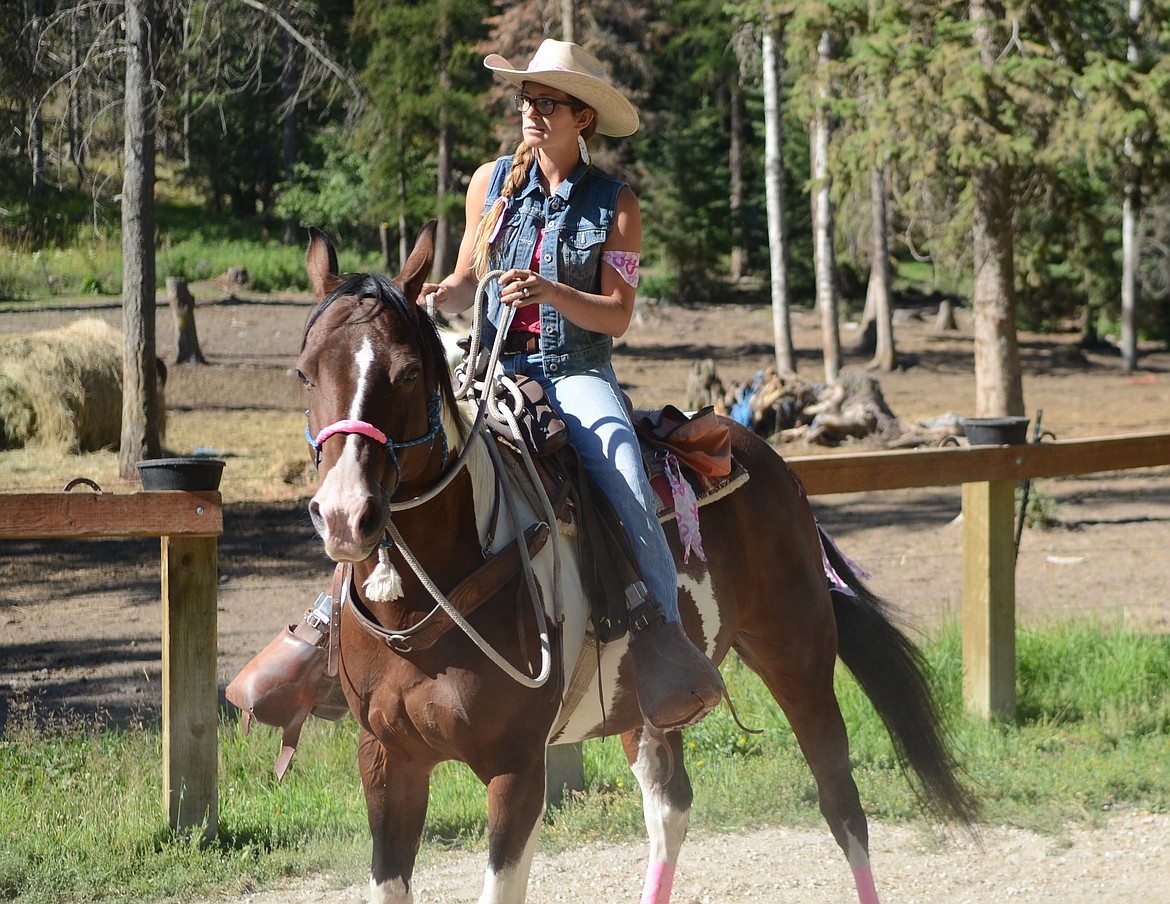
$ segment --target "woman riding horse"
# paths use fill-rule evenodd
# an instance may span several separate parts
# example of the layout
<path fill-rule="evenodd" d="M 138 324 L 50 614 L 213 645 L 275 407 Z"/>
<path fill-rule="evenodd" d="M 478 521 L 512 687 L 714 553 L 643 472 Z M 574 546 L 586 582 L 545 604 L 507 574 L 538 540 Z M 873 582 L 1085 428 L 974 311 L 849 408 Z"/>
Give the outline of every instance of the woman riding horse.
<path fill-rule="evenodd" d="M 720 701 L 725 689 L 716 666 L 690 642 L 680 626 L 675 565 L 656 512 L 656 498 L 644 472 L 638 441 L 611 363 L 613 339 L 624 334 L 631 321 L 638 281 L 641 224 L 638 200 L 631 188 L 591 164 L 586 140 L 596 133 L 618 137 L 633 134 L 640 123 L 635 107 L 607 81 L 599 61 L 576 44 L 545 39 L 526 69 L 516 69 L 499 54 L 488 55 L 484 64 L 520 89 L 514 96 L 515 110 L 522 115 L 522 138 L 514 154 L 482 165 L 471 178 L 466 198 L 466 227 L 454 272 L 439 283 L 423 284 L 423 297 L 443 312 L 458 313 L 472 306 L 478 281 L 491 270 L 505 271 L 489 290 L 489 340 L 501 324 L 507 307 L 515 309 L 501 359 L 504 370 L 538 380 L 569 430 L 569 438 L 588 476 L 612 504 L 626 530 L 644 583 L 628 589 L 635 683 L 645 721 L 655 729 L 670 730 L 696 723 Z"/>

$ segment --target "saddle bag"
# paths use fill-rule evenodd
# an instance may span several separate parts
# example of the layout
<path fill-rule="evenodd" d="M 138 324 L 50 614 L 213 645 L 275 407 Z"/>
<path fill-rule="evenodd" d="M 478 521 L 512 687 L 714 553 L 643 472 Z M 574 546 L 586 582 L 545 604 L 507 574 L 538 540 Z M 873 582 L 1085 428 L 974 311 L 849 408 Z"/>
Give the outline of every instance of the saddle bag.
<path fill-rule="evenodd" d="M 518 391 L 519 411 L 517 415 L 517 425 L 521 435 L 514 437 L 508 424 L 488 416 L 485 421 L 498 434 L 518 444 L 522 444 L 538 457 L 551 455 L 564 447 L 568 440 L 568 429 L 551 405 L 543 388 L 537 380 L 524 375 L 509 375 L 508 379 L 514 382 Z M 505 395 L 500 404 L 509 404 L 509 398 Z"/>
<path fill-rule="evenodd" d="M 653 446 L 671 451 L 685 465 L 702 477 L 727 477 L 733 470 L 730 431 L 726 422 L 720 419 L 712 406 L 707 406 L 688 416 L 671 404 L 661 409 L 653 411 L 640 410 L 635 412 L 635 426 L 640 436 Z"/>

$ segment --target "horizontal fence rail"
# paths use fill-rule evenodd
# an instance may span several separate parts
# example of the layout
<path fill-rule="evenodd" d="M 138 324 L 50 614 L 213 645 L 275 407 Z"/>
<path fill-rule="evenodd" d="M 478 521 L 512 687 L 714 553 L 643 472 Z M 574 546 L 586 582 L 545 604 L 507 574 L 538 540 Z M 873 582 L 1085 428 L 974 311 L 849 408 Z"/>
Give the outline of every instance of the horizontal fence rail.
<path fill-rule="evenodd" d="M 997 480 L 1022 480 L 1028 478 L 1070 476 L 1099 472 L 1170 465 L 1170 433 L 1145 433 L 1108 437 L 998 446 L 966 446 L 785 458 L 811 495 L 956 485 Z"/>
<path fill-rule="evenodd" d="M 180 536 L 217 536 L 223 533 L 221 498 L 219 492 L 162 492 L 122 494 L 78 492 L 68 493 L 4 494 L 0 514 L 0 539 L 107 538 Z"/>

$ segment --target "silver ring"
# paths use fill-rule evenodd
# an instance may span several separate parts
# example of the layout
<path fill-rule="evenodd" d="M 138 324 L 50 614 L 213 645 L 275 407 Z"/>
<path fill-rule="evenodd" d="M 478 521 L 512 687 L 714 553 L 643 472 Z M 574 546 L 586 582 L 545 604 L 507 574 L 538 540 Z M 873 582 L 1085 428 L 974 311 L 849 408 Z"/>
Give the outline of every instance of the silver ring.
<path fill-rule="evenodd" d="M 522 295 L 524 298 L 528 298 L 530 294 L 530 287 L 523 287 L 522 291 Z"/>

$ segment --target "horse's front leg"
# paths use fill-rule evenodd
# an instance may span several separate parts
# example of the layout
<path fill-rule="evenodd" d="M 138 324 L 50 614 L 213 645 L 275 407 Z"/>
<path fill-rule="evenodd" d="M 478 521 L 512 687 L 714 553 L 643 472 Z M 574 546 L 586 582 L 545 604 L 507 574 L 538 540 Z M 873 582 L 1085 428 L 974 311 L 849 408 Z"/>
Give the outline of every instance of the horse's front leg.
<path fill-rule="evenodd" d="M 540 746 L 529 755 L 516 758 L 487 778 L 489 851 L 487 872 L 479 904 L 522 904 L 525 900 L 530 871 L 543 812 L 546 776 L 544 747 Z"/>
<path fill-rule="evenodd" d="M 386 749 L 372 733 L 363 728 L 360 733 L 358 758 L 366 801 L 373 846 L 371 863 L 370 904 L 413 904 L 412 875 L 422 833 L 428 802 L 429 770 L 415 768 L 411 763 L 391 763 Z"/>
<path fill-rule="evenodd" d="M 643 729 L 622 734 L 622 743 L 629 763 L 642 791 L 645 821 L 650 843 L 650 852 L 647 873 L 641 900 L 642 904 L 665 904 L 669 901 L 680 850 L 686 834 L 693 793 L 683 762 L 681 733 L 677 731 L 662 735 Z"/>

